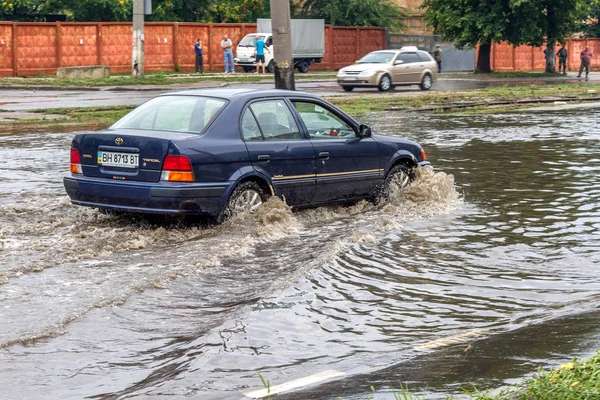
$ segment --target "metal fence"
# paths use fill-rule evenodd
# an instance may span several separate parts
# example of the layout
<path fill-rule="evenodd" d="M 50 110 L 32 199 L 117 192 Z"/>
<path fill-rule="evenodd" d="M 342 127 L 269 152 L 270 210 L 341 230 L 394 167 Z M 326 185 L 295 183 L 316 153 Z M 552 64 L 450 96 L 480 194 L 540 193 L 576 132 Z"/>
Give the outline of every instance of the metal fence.
<path fill-rule="evenodd" d="M 436 44 L 439 44 L 443 52 L 442 67 L 442 72 L 450 72 L 473 71 L 475 66 L 475 50 L 460 50 L 455 48 L 452 43 L 442 42 L 441 36 L 435 35 L 417 35 L 389 34 L 387 47 L 393 49 L 398 49 L 404 46 L 416 46 L 420 49 L 426 51 L 433 51 Z"/>

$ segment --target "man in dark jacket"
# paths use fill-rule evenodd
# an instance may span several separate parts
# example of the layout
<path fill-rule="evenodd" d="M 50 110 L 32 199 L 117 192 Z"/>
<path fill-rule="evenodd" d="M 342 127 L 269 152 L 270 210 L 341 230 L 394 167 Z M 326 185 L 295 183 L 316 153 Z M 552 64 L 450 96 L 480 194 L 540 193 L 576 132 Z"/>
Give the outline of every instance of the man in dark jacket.
<path fill-rule="evenodd" d="M 203 73 L 203 58 L 202 43 L 200 38 L 197 38 L 197 42 L 194 44 L 195 56 L 196 54 L 195 71 L 197 74 L 200 70 L 200 72 Z"/>

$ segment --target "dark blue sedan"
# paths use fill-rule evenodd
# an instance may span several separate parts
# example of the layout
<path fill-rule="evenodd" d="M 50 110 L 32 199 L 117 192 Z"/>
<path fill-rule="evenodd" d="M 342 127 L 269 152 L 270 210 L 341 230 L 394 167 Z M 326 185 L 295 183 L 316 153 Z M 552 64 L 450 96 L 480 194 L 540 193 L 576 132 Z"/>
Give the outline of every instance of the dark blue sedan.
<path fill-rule="evenodd" d="M 216 89 L 178 92 L 159 96 L 138 107 L 105 131 L 76 135 L 72 141 L 70 173 L 64 179 L 64 185 L 73 204 L 98 208 L 102 211 L 117 211 L 142 213 L 207 215 L 221 221 L 236 213 L 253 211 L 270 196 L 280 196 L 291 206 L 302 207 L 385 197 L 389 186 L 394 182 L 402 187 L 410 183 L 414 167 L 429 165 L 422 147 L 413 141 L 371 134 L 371 129 L 355 120 L 323 99 L 305 93 L 275 90 Z"/>

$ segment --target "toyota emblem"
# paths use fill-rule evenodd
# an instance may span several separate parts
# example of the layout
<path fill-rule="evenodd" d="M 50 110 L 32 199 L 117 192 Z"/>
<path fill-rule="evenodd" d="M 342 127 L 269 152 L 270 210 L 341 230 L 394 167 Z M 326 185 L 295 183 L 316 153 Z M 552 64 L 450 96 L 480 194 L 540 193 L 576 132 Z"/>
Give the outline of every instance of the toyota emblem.
<path fill-rule="evenodd" d="M 115 142 L 118 146 L 119 145 L 123 144 L 123 139 L 121 137 L 117 137 L 115 140 Z"/>

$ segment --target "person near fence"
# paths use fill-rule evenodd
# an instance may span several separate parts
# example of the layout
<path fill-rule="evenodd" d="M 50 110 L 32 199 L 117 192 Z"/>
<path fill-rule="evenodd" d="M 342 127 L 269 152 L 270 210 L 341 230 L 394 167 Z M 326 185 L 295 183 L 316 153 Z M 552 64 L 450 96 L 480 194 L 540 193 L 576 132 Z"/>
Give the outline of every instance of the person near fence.
<path fill-rule="evenodd" d="M 256 74 L 260 73 L 259 72 L 259 66 L 263 65 L 262 66 L 262 73 L 265 74 L 265 67 L 266 69 L 265 60 L 265 56 L 264 51 L 267 50 L 270 54 L 270 50 L 266 47 L 265 43 L 260 36 L 256 36 L 255 49 L 254 53 L 256 62 Z"/>
<path fill-rule="evenodd" d="M 229 39 L 227 34 L 224 34 L 221 43 L 221 47 L 224 53 L 224 65 L 225 73 L 229 73 L 229 69 L 228 64 L 230 67 L 231 73 L 234 73 L 233 48 L 233 42 Z"/>
<path fill-rule="evenodd" d="M 194 43 L 194 48 L 196 60 L 195 65 L 195 73 L 199 73 L 197 72 L 203 73 L 203 55 L 201 38 L 197 38 L 197 40 L 195 44 Z"/>
<path fill-rule="evenodd" d="M 586 74 L 586 81 L 588 78 L 590 67 L 591 59 L 593 56 L 592 52 L 588 50 L 588 47 L 585 47 L 584 51 L 582 51 L 580 55 L 581 63 L 579 71 L 578 78 L 581 78 L 582 73 L 585 68 Z"/>
<path fill-rule="evenodd" d="M 433 56 L 438 65 L 438 73 L 441 73 L 442 71 L 442 52 L 441 48 L 439 44 L 435 45 L 435 48 L 431 53 Z"/>
<path fill-rule="evenodd" d="M 568 55 L 568 53 L 564 45 L 561 45 L 561 47 L 558 51 L 557 54 L 559 61 L 559 65 L 558 72 L 560 73 L 562 69 L 562 74 L 566 75 L 566 62 Z"/>

